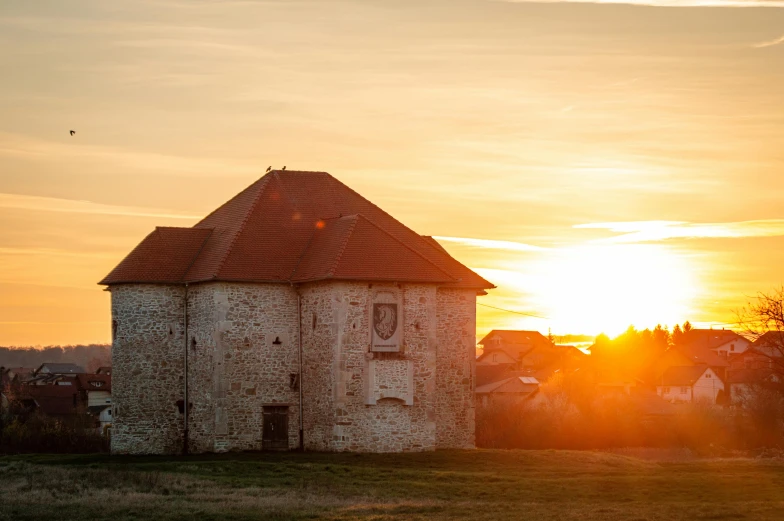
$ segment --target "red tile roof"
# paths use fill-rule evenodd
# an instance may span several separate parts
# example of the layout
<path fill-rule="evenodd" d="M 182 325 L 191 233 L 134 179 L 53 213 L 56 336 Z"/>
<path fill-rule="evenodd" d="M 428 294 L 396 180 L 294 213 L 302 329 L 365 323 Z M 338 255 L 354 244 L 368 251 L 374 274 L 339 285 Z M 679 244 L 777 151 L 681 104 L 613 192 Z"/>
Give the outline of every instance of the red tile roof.
<path fill-rule="evenodd" d="M 99 284 L 115 284 L 127 282 L 172 283 L 182 282 L 188 269 L 198 255 L 207 238 L 211 235 L 211 230 L 191 228 L 158 227 L 147 236 L 129 255 L 102 280 Z"/>
<path fill-rule="evenodd" d="M 91 391 L 106 391 L 111 392 L 111 376 L 106 374 L 89 374 L 83 373 L 77 375 L 78 386 L 80 390 Z"/>
<path fill-rule="evenodd" d="M 209 281 L 266 282 L 299 282 L 328 279 L 353 280 L 384 280 L 404 282 L 431 282 L 456 287 L 489 290 L 493 285 L 454 259 L 431 238 L 420 236 L 327 173 L 319 172 L 273 171 L 257 181 L 191 228 L 158 228 L 137 246 L 101 283 L 107 285 L 125 283 L 172 283 Z"/>
<path fill-rule="evenodd" d="M 34 400 L 38 408 L 47 415 L 69 415 L 75 412 L 78 402 L 78 392 L 76 386 L 42 385 L 25 385 L 20 394 L 21 400 L 30 399 Z"/>
<path fill-rule="evenodd" d="M 709 349 L 714 349 L 730 342 L 743 340 L 745 339 L 732 330 L 696 329 L 692 329 L 685 333 L 681 344 L 686 345 L 695 345 Z"/>
<path fill-rule="evenodd" d="M 670 348 L 679 352 L 695 364 L 704 364 L 711 367 L 726 367 L 730 365 L 727 358 L 722 357 L 715 352 L 698 344 L 677 345 Z"/>
<path fill-rule="evenodd" d="M 552 346 L 552 343 L 538 331 L 516 330 L 494 330 L 490 332 L 478 342 L 481 346 L 487 343 L 493 338 L 500 338 L 502 344 L 525 344 L 523 345 L 546 343 Z"/>

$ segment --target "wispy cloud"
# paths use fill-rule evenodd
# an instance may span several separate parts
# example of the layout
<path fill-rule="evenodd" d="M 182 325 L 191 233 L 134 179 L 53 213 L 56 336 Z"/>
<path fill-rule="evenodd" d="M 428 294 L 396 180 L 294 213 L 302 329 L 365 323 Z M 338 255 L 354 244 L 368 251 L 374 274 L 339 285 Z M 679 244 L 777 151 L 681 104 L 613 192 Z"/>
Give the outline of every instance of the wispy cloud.
<path fill-rule="evenodd" d="M 198 219 L 201 217 L 171 210 L 137 207 L 112 205 L 83 201 L 46 197 L 0 193 L 0 208 L 36 211 L 109 215 L 122 216 L 160 218 L 192 220 Z"/>
<path fill-rule="evenodd" d="M 585 229 L 603 229 L 622 234 L 616 236 L 597 240 L 597 242 L 616 243 L 629 243 L 659 241 L 670 239 L 721 238 L 764 237 L 784 236 L 784 219 L 761 220 L 745 221 L 722 223 L 694 223 L 679 221 L 644 221 L 577 224 L 574 228 Z"/>
<path fill-rule="evenodd" d="M 493 240 L 474 238 L 453 237 L 441 236 L 434 236 L 433 238 L 439 241 L 444 241 L 457 243 L 468 246 L 489 249 L 497 249 L 515 251 L 541 251 L 547 249 L 545 248 L 520 242 L 497 240 Z"/>
<path fill-rule="evenodd" d="M 497 0 L 509 3 L 585 3 L 608 4 L 623 4 L 638 5 L 658 7 L 784 7 L 784 2 L 777 0 Z"/>
<path fill-rule="evenodd" d="M 153 171 L 157 173 L 164 172 L 168 175 L 185 175 L 214 176 L 216 171 L 231 175 L 260 174 L 259 166 L 253 165 L 246 165 L 230 159 L 223 160 L 219 158 L 162 154 L 110 146 L 82 145 L 71 143 L 66 143 L 0 132 L 0 156 L 22 158 L 27 160 L 60 161 L 66 159 L 74 161 L 100 161 L 137 170 Z"/>
<path fill-rule="evenodd" d="M 764 48 L 778 45 L 784 43 L 784 35 L 779 37 L 772 40 L 760 42 L 753 45 L 754 48 Z"/>
<path fill-rule="evenodd" d="M 93 257 L 116 258 L 116 255 L 112 253 L 107 253 L 87 251 L 73 251 L 50 248 L 18 248 L 0 247 L 0 256 L 9 255 L 32 256 L 37 256 L 54 257 L 58 256 L 75 257 Z"/>

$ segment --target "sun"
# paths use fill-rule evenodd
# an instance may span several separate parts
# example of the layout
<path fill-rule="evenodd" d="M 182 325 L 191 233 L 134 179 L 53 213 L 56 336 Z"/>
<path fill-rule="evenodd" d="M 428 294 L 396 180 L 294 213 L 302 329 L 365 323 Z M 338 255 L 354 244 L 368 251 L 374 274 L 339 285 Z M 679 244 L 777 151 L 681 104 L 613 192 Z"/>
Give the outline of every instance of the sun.
<path fill-rule="evenodd" d="M 585 244 L 523 253 L 518 252 L 498 262 L 498 268 L 474 268 L 483 276 L 497 284 L 498 288 L 490 292 L 491 299 L 483 303 L 499 308 L 522 311 L 536 316 L 523 316 L 480 306 L 477 320 L 480 329 L 531 329 L 543 332 L 595 334 L 603 332 L 612 336 L 619 334 L 630 325 L 640 328 L 653 327 L 659 324 L 672 326 L 690 318 L 694 320 L 697 301 L 701 293 L 701 269 L 693 256 L 663 244 Z"/>
<path fill-rule="evenodd" d="M 618 334 L 632 324 L 640 328 L 652 327 L 659 323 L 672 325 L 688 317 L 697 294 L 698 283 L 696 270 L 687 257 L 661 244 L 594 245 L 554 250 L 539 267 L 542 285 L 537 290 L 536 298 L 546 310 L 553 330 L 593 333 L 604 332 L 611 335 Z"/>

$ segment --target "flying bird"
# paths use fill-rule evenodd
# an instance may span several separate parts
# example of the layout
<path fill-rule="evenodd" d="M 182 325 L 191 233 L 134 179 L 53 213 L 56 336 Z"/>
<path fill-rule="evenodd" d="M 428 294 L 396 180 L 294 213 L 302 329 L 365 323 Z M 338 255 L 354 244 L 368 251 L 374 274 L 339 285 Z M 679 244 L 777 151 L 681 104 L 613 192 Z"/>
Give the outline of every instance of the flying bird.
<path fill-rule="evenodd" d="M 286 166 L 284 165 L 282 168 L 282 170 L 286 170 Z"/>
<path fill-rule="evenodd" d="M 268 166 L 267 170 L 266 168 L 266 172 L 270 172 L 272 167 L 271 166 Z"/>
<path fill-rule="evenodd" d="M 75 133 L 75 131 L 74 130 L 70 130 L 69 132 L 72 137 Z"/>

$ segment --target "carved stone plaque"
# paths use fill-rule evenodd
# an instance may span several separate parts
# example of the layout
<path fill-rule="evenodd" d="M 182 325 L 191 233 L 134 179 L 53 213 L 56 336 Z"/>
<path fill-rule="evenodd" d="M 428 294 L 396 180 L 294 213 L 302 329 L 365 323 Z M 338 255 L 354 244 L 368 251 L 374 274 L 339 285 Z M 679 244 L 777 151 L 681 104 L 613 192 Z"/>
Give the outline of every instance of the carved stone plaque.
<path fill-rule="evenodd" d="M 371 350 L 377 352 L 396 352 L 400 350 L 401 342 L 402 318 L 400 314 L 401 309 L 397 299 L 397 295 L 384 292 L 377 295 L 372 305 L 371 314 Z"/>

